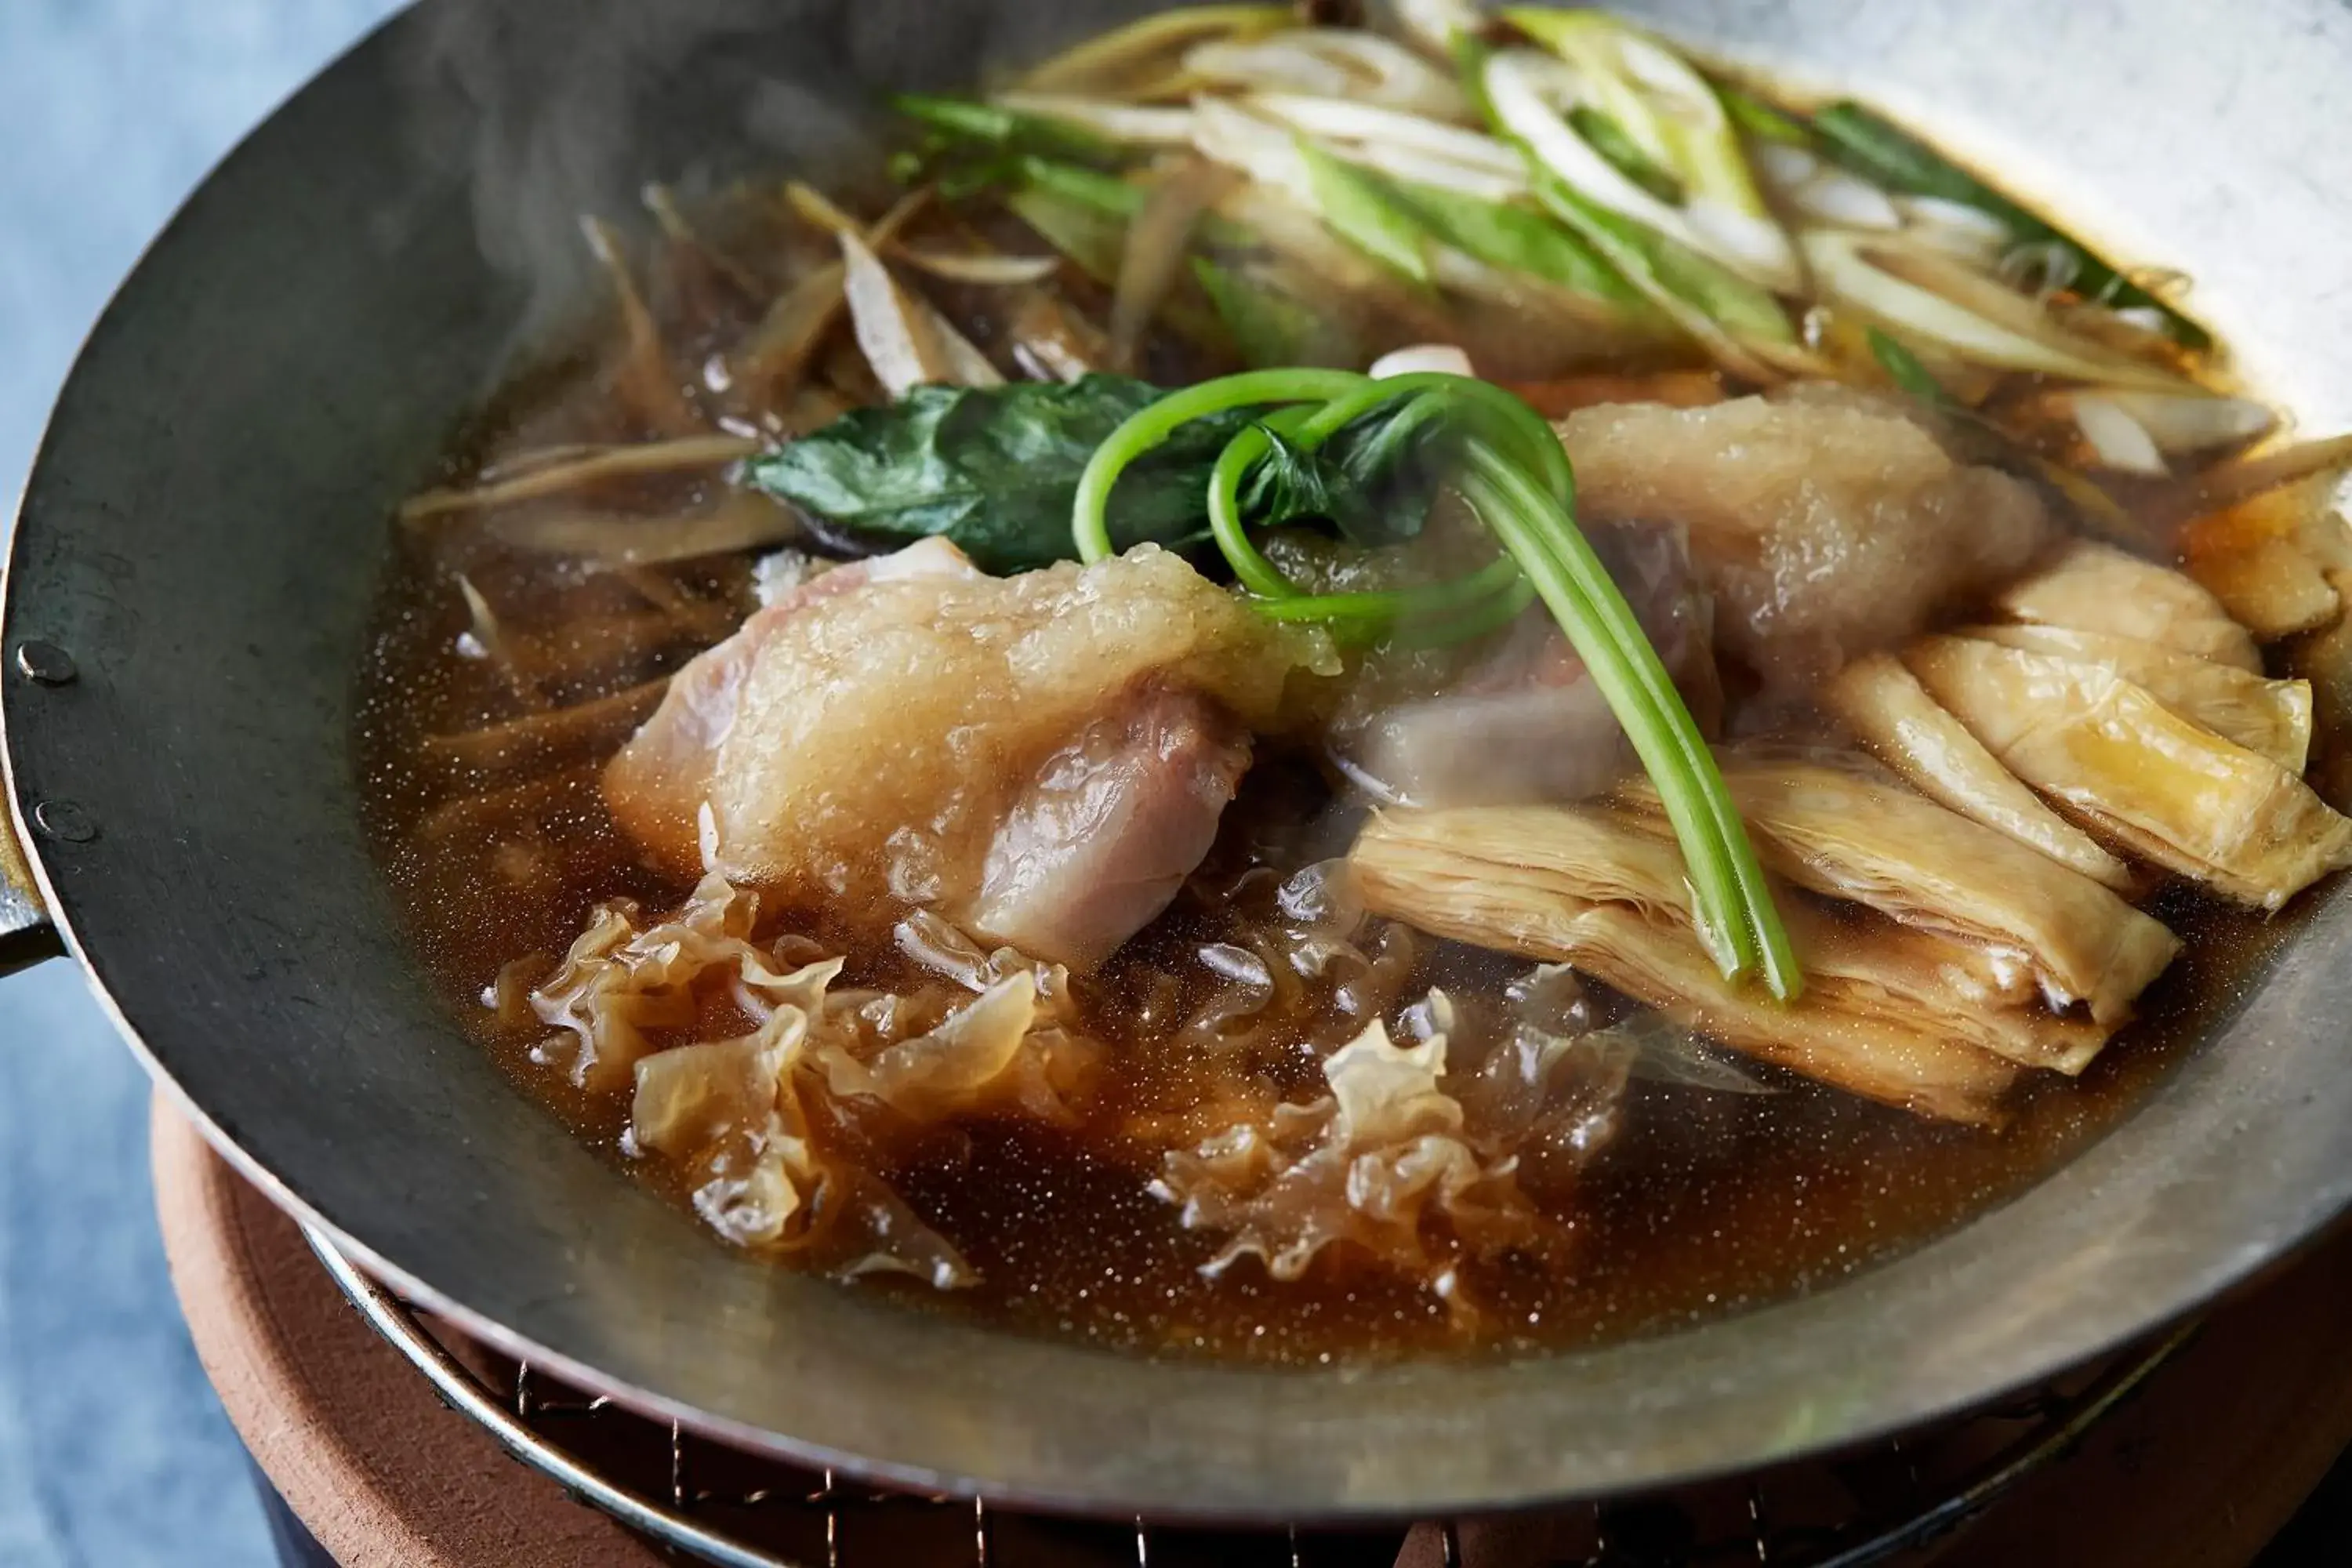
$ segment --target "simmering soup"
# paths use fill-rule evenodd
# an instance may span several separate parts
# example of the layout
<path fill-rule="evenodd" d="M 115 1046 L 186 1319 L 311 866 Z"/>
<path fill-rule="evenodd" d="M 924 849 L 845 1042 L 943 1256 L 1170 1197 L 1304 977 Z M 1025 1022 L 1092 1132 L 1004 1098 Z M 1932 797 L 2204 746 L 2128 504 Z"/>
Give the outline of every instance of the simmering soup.
<path fill-rule="evenodd" d="M 2013 1194 L 2126 1111 L 2278 933 L 2272 918 L 2352 855 L 2327 780 L 2347 540 L 2315 489 L 2348 456 L 2341 439 L 2284 445 L 2166 273 L 2125 268 L 1858 102 L 1788 103 L 1602 12 L 1408 6 L 1365 21 L 1227 5 L 1150 16 L 969 96 L 891 99 L 889 184 L 759 184 L 582 220 L 611 292 L 601 320 L 475 416 L 436 483 L 408 501 L 362 685 L 371 824 L 426 963 L 474 1033 L 559 1115 L 733 1246 L 886 1290 L 1129 1348 L 1296 1362 L 1574 1344 L 1673 1325 L 1822 1286 Z"/>

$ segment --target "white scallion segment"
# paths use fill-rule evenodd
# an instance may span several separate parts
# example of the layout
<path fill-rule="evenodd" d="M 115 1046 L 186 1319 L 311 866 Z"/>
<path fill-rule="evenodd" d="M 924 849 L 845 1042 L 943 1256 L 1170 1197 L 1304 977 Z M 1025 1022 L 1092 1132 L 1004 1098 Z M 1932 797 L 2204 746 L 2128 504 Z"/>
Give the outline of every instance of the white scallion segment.
<path fill-rule="evenodd" d="M 1899 195 L 1892 198 L 1910 237 L 1930 243 L 1963 259 L 1990 268 L 2011 245 L 2011 237 L 2006 225 L 1999 218 L 1967 205 L 1930 196 Z"/>
<path fill-rule="evenodd" d="M 1513 174 L 1504 174 L 1465 165 L 1404 148 L 1377 143 L 1318 142 L 1337 156 L 1396 179 L 1441 187 L 1465 196 L 1503 204 L 1528 195 L 1531 189 L 1523 165 Z"/>
<path fill-rule="evenodd" d="M 1425 117 L 1346 100 L 1283 92 L 1260 92 L 1243 100 L 1250 110 L 1315 136 L 1404 148 L 1495 174 L 1519 176 L 1524 184 L 1524 162 L 1517 151 L 1497 138 L 1470 129 Z"/>
<path fill-rule="evenodd" d="M 2176 395 L 2102 389 L 2097 395 L 2130 416 L 2144 430 L 2158 450 L 2168 454 L 2192 453 L 2246 443 L 2269 434 L 2278 422 L 2274 410 L 2248 399 L 2195 394 Z"/>
<path fill-rule="evenodd" d="M 1212 38 L 1246 38 L 1286 28 L 1296 21 L 1292 7 L 1281 4 L 1197 5 L 1151 13 L 1133 22 L 1090 37 L 1031 68 L 1020 80 L 1024 89 L 1045 91 L 1076 91 L 1134 86 L 1133 78 L 1140 71 L 1169 60 L 1176 52 Z"/>
<path fill-rule="evenodd" d="M 1759 182 L 1783 204 L 1811 221 L 1852 227 L 1887 230 L 1901 228 L 1906 219 L 1894 200 L 1882 189 L 1800 147 L 1768 142 L 1753 150 L 1754 167 Z"/>
<path fill-rule="evenodd" d="M 1367 372 L 1374 380 L 1423 373 L 1444 373 L 1467 377 L 1475 374 L 1469 355 L 1457 345 L 1439 343 L 1412 344 L 1391 351 L 1374 361 Z"/>
<path fill-rule="evenodd" d="M 1357 29 L 1307 28 L 1287 31 L 1248 42 L 1217 41 L 1198 46 L 1184 55 L 1184 69 L 1195 79 L 1223 88 L 1294 92 L 1337 98 L 1444 120 L 1465 121 L 1470 109 L 1453 75 L 1395 40 Z"/>
<path fill-rule="evenodd" d="M 1197 153 L 1212 161 L 1234 168 L 1255 183 L 1280 192 L 1310 214 L 1317 210 L 1316 192 L 1307 164 L 1292 132 L 1222 100 L 1204 97 L 1194 100 L 1191 142 Z"/>
<path fill-rule="evenodd" d="M 1017 286 L 1038 282 L 1054 274 L 1062 266 L 1060 258 L 1053 256 L 986 255 L 933 251 L 911 247 L 894 247 L 893 255 L 919 270 L 956 282 L 992 287 Z"/>
<path fill-rule="evenodd" d="M 1115 143 L 1134 146 L 1182 146 L 1191 136 L 1192 111 L 1187 107 L 1140 105 L 1070 95 L 1013 90 L 998 94 L 992 101 L 999 107 L 1016 113 L 1073 125 Z"/>
<path fill-rule="evenodd" d="M 1878 187 L 1843 171 L 1828 168 L 1792 195 L 1792 204 L 1808 218 L 1855 228 L 1891 231 L 1904 226 L 1902 216 L 1887 195 Z"/>
<path fill-rule="evenodd" d="M 2076 393 L 2070 400 L 2076 426 L 2104 467 L 2117 471 L 2160 478 L 2168 472 L 2165 459 L 2147 431 L 2132 416 L 2112 399 L 2094 394 Z"/>
<path fill-rule="evenodd" d="M 1412 40 L 1441 54 L 1450 54 L 1457 36 L 1478 34 L 1485 28 L 1487 19 L 1483 6 L 1475 0 L 1391 0 L 1390 11 L 1399 30 Z"/>
<path fill-rule="evenodd" d="M 1487 201 L 1504 202 L 1526 195 L 1530 189 L 1524 158 L 1517 150 L 1493 137 L 1421 116 L 1346 101 L 1297 94 L 1259 93 L 1240 100 L 1250 112 L 1307 135 L 1336 155 L 1397 178 L 1440 186 Z"/>
<path fill-rule="evenodd" d="M 895 398 L 921 384 L 942 382 L 971 386 L 1001 385 L 1003 378 L 987 359 L 934 308 L 898 284 L 862 238 L 845 230 L 837 236 L 845 266 L 845 290 L 855 338 L 881 384 Z"/>
<path fill-rule="evenodd" d="M 1801 246 L 1821 292 L 1898 331 L 1976 363 L 2142 390 L 2178 392 L 2186 384 L 2169 372 L 2116 354 L 2064 332 L 2035 301 L 1940 254 L 1899 256 L 1893 238 L 1846 230 L 1816 229 L 1801 236 Z M 1899 258 L 1912 274 L 1934 274 L 1966 303 L 1895 274 L 1888 264 Z"/>
<path fill-rule="evenodd" d="M 1498 50 L 1487 62 L 1484 83 L 1498 121 L 1549 170 L 1590 201 L 1664 234 L 1765 288 L 1793 294 L 1801 286 L 1801 272 L 1787 236 L 1765 211 L 1742 163 L 1734 173 L 1717 158 L 1692 155 L 1704 140 L 1695 135 L 1677 142 L 1664 165 L 1683 179 L 1688 195 L 1682 205 L 1668 205 L 1630 179 L 1592 147 L 1565 118 L 1581 104 L 1601 107 L 1585 74 L 1563 60 L 1528 49 Z M 1720 105 L 1715 104 L 1716 122 L 1722 124 Z"/>
<path fill-rule="evenodd" d="M 1791 193 L 1817 176 L 1826 167 L 1822 159 L 1804 147 L 1779 142 L 1764 142 L 1755 145 L 1750 153 L 1752 167 L 1760 181 L 1778 192 Z"/>

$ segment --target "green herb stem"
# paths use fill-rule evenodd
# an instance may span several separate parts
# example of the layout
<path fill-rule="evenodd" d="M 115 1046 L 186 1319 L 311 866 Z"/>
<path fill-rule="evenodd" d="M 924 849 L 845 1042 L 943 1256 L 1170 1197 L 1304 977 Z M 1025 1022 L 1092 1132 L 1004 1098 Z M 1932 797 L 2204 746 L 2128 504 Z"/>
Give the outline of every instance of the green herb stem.
<path fill-rule="evenodd" d="M 1711 753 L 1625 599 L 1564 508 L 1531 483 L 1523 470 L 1475 439 L 1467 449 L 1468 470 L 1461 481 L 1465 498 L 1521 567 L 1557 620 L 1628 733 L 1666 809 L 1691 874 L 1696 931 L 1727 977 L 1736 978 L 1761 963 L 1765 983 L 1776 997 L 1790 1001 L 1802 992 L 1802 974 L 1758 858 Z"/>
<path fill-rule="evenodd" d="M 1248 535 L 1240 500 L 1240 488 L 1249 470 L 1272 451 L 1270 429 L 1290 434 L 1307 411 L 1286 408 L 1242 432 L 1225 446 L 1212 471 L 1207 501 L 1212 537 L 1243 586 L 1264 600 L 1284 600 L 1300 597 L 1298 590 L 1257 550 Z"/>
<path fill-rule="evenodd" d="M 1497 631 L 1517 618 L 1537 597 L 1536 588 L 1507 553 L 1499 559 L 1512 568 L 1509 586 L 1456 616 L 1428 621 L 1401 623 L 1391 631 L 1391 640 L 1407 647 L 1426 647 L 1453 646 Z"/>
<path fill-rule="evenodd" d="M 1340 397 L 1370 379 L 1353 372 L 1288 368 L 1247 372 L 1206 382 L 1171 394 L 1146 406 L 1119 425 L 1096 450 L 1080 477 L 1073 506 L 1073 534 L 1081 560 L 1091 564 L 1118 553 L 1108 533 L 1108 501 L 1122 471 L 1190 421 L 1233 409 L 1257 405 L 1324 401 Z"/>
<path fill-rule="evenodd" d="M 1409 589 L 1360 591 L 1336 595 L 1307 595 L 1286 584 L 1285 595 L 1269 598 L 1255 606 L 1269 617 L 1287 621 L 1310 622 L 1339 617 L 1408 622 L 1484 610 L 1503 596 L 1523 576 L 1517 563 L 1505 553 L 1479 570 L 1435 584 Z"/>

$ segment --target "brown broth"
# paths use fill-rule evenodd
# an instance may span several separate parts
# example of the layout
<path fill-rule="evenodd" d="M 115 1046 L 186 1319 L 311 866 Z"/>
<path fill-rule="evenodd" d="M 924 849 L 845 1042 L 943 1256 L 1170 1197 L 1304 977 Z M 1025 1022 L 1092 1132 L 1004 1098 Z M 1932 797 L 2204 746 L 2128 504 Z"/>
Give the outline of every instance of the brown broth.
<path fill-rule="evenodd" d="M 1140 1087 L 1115 1069 L 1077 1132 L 1005 1124 L 969 1128 L 890 1175 L 900 1194 L 964 1252 L 982 1283 L 948 1298 L 893 1280 L 861 1284 L 919 1304 L 976 1313 L 1019 1330 L 1075 1336 L 1125 1349 L 1297 1363 L 1473 1349 L 1508 1352 L 1580 1345 L 1683 1325 L 1819 1289 L 1948 1230 L 2028 1186 L 2122 1119 L 2170 1067 L 2277 933 L 2256 921 L 2177 891 L 2156 911 L 2189 939 L 2182 957 L 2146 996 L 2144 1012 L 2077 1081 L 2036 1074 L 2015 1098 L 2011 1121 L 1998 1131 L 1933 1123 L 1782 1075 L 1773 1097 L 1715 1094 L 1635 1080 L 1620 1135 L 1587 1173 L 1569 1220 L 1575 1242 L 1563 1259 L 1479 1266 L 1469 1278 L 1480 1316 L 1468 1329 L 1416 1282 L 1339 1267 L 1279 1284 L 1247 1262 L 1212 1280 L 1197 1272 L 1217 1239 L 1180 1229 L 1174 1209 L 1145 1192 L 1146 1170 L 1118 1156 L 1116 1125 Z M 588 1096 L 492 1028 L 480 994 L 509 959 L 564 949 L 597 901 L 630 896 L 656 910 L 677 902 L 687 889 L 647 869 L 610 824 L 588 769 L 519 786 L 522 809 L 443 808 L 436 829 L 433 802 L 453 786 L 416 763 L 418 737 L 472 724 L 511 705 L 496 678 L 450 651 L 464 622 L 447 582 L 424 552 L 415 552 L 391 584 L 365 681 L 362 745 L 373 830 L 425 960 L 457 1015 L 526 1089 L 617 1163 L 625 1100 Z M 1453 979 L 1468 958 L 1464 949 L 1423 960 L 1424 973 Z M 1087 1020 L 1118 1053 L 1123 1030 L 1113 1008 Z M 614 690 L 663 668 L 657 658 L 609 675 Z M 1179 947 L 1188 933 L 1166 921 L 1147 939 Z M 583 590 L 541 583 L 540 592 L 561 603 Z M 517 856 L 532 860 L 519 889 Z"/>
<path fill-rule="evenodd" d="M 2187 939 L 2184 953 L 2142 1000 L 2142 1014 L 2077 1080 L 2032 1074 L 1999 1131 L 1934 1123 L 1780 1074 L 1771 1097 L 1709 1093 L 1635 1080 L 1619 1134 L 1584 1174 L 1569 1215 L 1570 1247 L 1473 1268 L 1464 1281 L 1477 1315 L 1467 1322 L 1419 1284 L 1325 1256 L 1304 1280 L 1278 1284 L 1249 1260 L 1212 1279 L 1199 1272 L 1219 1240 L 1180 1228 L 1175 1208 L 1146 1192 L 1152 1162 L 1125 1139 L 1120 1121 L 1151 1094 L 1151 1031 L 1118 1005 L 1116 979 L 1086 1022 L 1111 1048 L 1107 1080 L 1076 1131 L 1006 1123 L 969 1127 L 929 1141 L 887 1179 L 975 1267 L 981 1285 L 950 1296 L 887 1278 L 856 1285 L 913 1303 L 1124 1349 L 1295 1364 L 1438 1352 L 1515 1352 L 1582 1345 L 1676 1327 L 1823 1288 L 1981 1215 L 2036 1181 L 2128 1115 L 2285 931 L 2176 889 L 2154 911 Z M 526 1090 L 632 1174 L 665 1183 L 660 1164 L 622 1153 L 625 1097 L 590 1095 L 531 1057 L 532 1039 L 500 1035 L 480 997 L 510 960 L 563 952 L 599 901 L 626 896 L 655 910 L 676 905 L 688 889 L 650 867 L 612 826 L 595 784 L 604 749 L 508 757 L 488 767 L 433 757 L 425 738 L 467 731 L 524 711 L 506 677 L 457 649 L 467 619 L 456 588 L 459 570 L 490 595 L 509 633 L 567 668 L 541 698 L 554 707 L 621 692 L 673 671 L 714 634 L 659 627 L 645 586 L 484 545 L 466 522 L 405 523 L 361 679 L 360 755 L 368 826 L 426 967 L 457 1016 Z M 491 453 L 521 446 L 644 437 L 593 385 L 593 356 L 579 356 L 516 388 L 455 445 L 444 479 L 470 476 Z M 658 570 L 653 587 L 686 594 L 723 626 L 750 607 L 745 571 L 740 561 Z M 688 476 L 605 489 L 599 506 L 684 507 L 710 496 L 715 480 Z M 1406 996 L 1434 981 L 1494 985 L 1496 960 L 1439 944 L 1424 955 Z M 1216 931 L 1180 912 L 1148 931 L 1129 969 Z M 853 953 L 854 979 L 888 984 L 894 959 Z M 1289 1092 L 1318 1080 L 1301 1052 Z"/>

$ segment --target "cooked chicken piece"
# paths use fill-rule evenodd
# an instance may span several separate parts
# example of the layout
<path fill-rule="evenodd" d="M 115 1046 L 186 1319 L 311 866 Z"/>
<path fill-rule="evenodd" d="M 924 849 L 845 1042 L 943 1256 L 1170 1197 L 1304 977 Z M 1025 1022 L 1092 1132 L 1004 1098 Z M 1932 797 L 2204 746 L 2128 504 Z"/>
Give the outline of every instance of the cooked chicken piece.
<path fill-rule="evenodd" d="M 659 708 L 607 766 L 604 789 L 617 822 L 674 871 L 689 873 L 700 866 L 697 817 L 699 805 L 709 797 L 720 748 L 735 723 L 744 683 L 762 650 L 782 627 L 805 608 L 867 584 L 938 577 L 970 578 L 980 574 L 960 550 L 946 540 L 934 537 L 889 555 L 855 562 L 805 578 L 747 619 L 735 634 L 691 660 L 672 678 Z"/>
<path fill-rule="evenodd" d="M 1629 817 L 1584 806 L 1384 812 L 1368 825 L 1349 857 L 1370 910 L 1445 937 L 1550 962 L 1569 963 L 1730 1047 L 1868 1097 L 1948 1120 L 1985 1121 L 2018 1070 L 2002 1054 L 2041 1065 L 2078 1068 L 2105 1037 L 2104 1027 L 2011 1005 L 1977 982 L 1987 972 L 1966 944 L 1866 917 L 1852 923 L 1821 918 L 1783 896 L 1809 984 L 1799 1002 L 1786 1005 L 1726 984 L 1693 931 L 1685 867 L 1673 843 Z"/>
<path fill-rule="evenodd" d="M 2251 635 L 2229 616 L 2216 598 L 2185 574 L 2091 541 L 2077 540 L 2045 568 L 2009 586 L 1996 600 L 2000 609 L 2018 620 L 2156 643 L 2181 653 L 2260 674 L 2263 665 Z"/>
<path fill-rule="evenodd" d="M 1928 797 L 2111 889 L 2128 889 L 2135 880 L 2131 868 L 2045 805 L 1977 740 L 1959 721 L 1932 700 L 1907 668 L 1891 655 L 1874 653 L 1846 667 L 1825 689 L 1826 700 L 1848 728 L 1886 763 Z"/>
<path fill-rule="evenodd" d="M 1232 799 L 1251 756 L 1249 736 L 1196 693 L 1145 690 L 1131 698 L 1123 711 L 1107 714 L 1045 761 L 988 847 L 979 893 L 960 924 L 979 936 L 1078 969 L 1091 969 L 1161 911 L 1212 846 L 1222 810 Z"/>
<path fill-rule="evenodd" d="M 2178 715 L 2266 757 L 2288 772 L 2300 774 L 2307 764 L 2313 727 L 2313 700 L 2309 683 L 2299 679 L 2270 680 L 2235 666 L 2185 655 L 2137 639 L 2055 626 L 2020 625 L 1967 628 L 1962 634 L 2049 657 L 2080 660 L 2105 667 L 2142 688 Z"/>
<path fill-rule="evenodd" d="M 2352 821 L 2333 812 L 2295 774 L 2178 716 L 2144 689 L 2104 667 L 2053 658 L 1974 638 L 1925 638 L 1905 656 L 1925 686 L 2018 776 L 2063 810 L 2118 845 L 2238 900 L 2273 911 L 2325 872 L 2352 863 Z"/>
<path fill-rule="evenodd" d="M 1724 647 L 1778 685 L 1804 684 L 1826 676 L 1853 658 L 1901 642 L 1937 615 L 1990 591 L 2029 565 L 2051 539 L 2051 524 L 2032 489 L 1993 469 L 1959 465 L 1906 413 L 1853 394 L 1746 398 L 1695 409 L 1620 404 L 1578 410 L 1558 426 L 1575 463 L 1580 516 L 1678 522 L 1688 527 L 1693 558 L 1717 605 L 1717 634 Z"/>
<path fill-rule="evenodd" d="M 965 910 L 987 879 L 990 848 L 1021 809 L 1039 826 L 1052 814 L 1022 803 L 1050 758 L 1149 689 L 1195 695 L 1253 731 L 1276 723 L 1292 670 L 1329 665 L 1323 639 L 1265 621 L 1175 556 L 1148 545 L 1089 568 L 1071 563 L 1003 580 L 978 574 L 950 546 L 929 544 L 819 575 L 680 672 L 661 709 L 607 767 L 604 793 L 618 824 L 658 861 L 683 872 L 703 862 L 702 809 L 708 806 L 710 866 L 793 904 L 821 907 L 854 925 L 885 928 L 911 904 Z M 1202 770 L 1199 756 L 1181 746 L 1127 773 L 1142 788 L 1180 799 Z M 1061 897 L 1104 911 L 1135 906 L 1065 881 Z M 1090 855 L 1063 864 L 1116 877 L 1133 869 L 1121 856 Z M 1142 830 L 1160 819 L 1147 804 L 1105 804 Z M 993 879 L 1003 890 L 1021 881 L 1009 868 Z M 1100 932 L 1078 945 L 1103 947 Z"/>
<path fill-rule="evenodd" d="M 1771 868 L 1813 891 L 1862 903 L 1900 922 L 2000 950 L 2031 973 L 2044 999 L 2060 1011 L 2083 1001 L 2098 1022 L 2116 1026 L 2130 1016 L 2132 1000 L 2171 962 L 2180 944 L 2166 928 L 2095 882 L 1902 785 L 1874 780 L 1849 767 L 1766 758 L 1727 758 L 1723 773 L 1739 811 Z M 1645 780 L 1626 791 L 1647 813 L 1661 810 Z"/>

